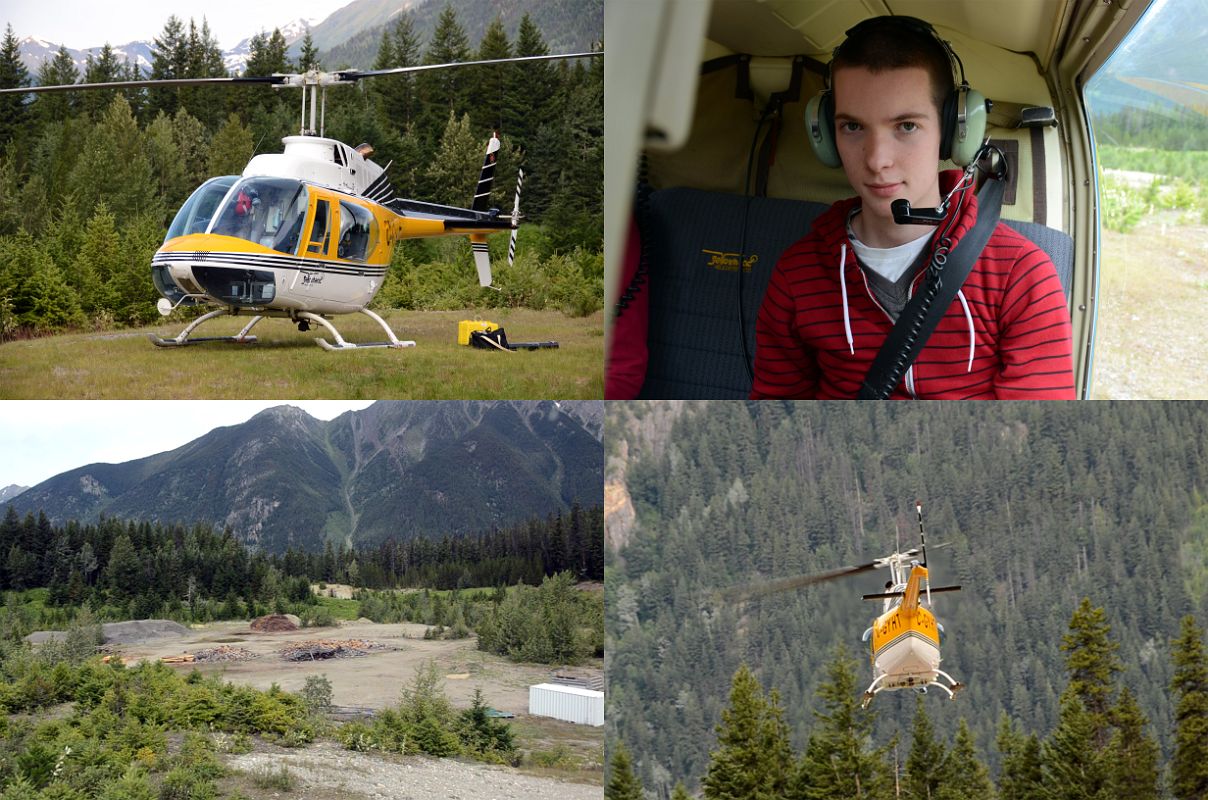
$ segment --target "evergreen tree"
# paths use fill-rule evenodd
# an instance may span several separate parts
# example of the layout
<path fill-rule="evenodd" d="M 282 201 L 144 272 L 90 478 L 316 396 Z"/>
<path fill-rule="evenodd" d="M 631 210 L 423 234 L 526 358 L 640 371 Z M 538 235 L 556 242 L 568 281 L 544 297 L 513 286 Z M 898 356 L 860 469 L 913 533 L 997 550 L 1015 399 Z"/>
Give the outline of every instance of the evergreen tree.
<path fill-rule="evenodd" d="M 550 121 L 558 83 L 558 74 L 551 62 L 537 61 L 518 65 L 512 76 L 516 83 L 510 92 L 512 100 L 505 108 L 504 129 L 527 151 L 535 146 L 536 133 L 541 123 Z M 526 11 L 519 24 L 513 54 L 518 57 L 549 55 L 549 49 L 538 27 Z M 534 94 L 530 89 L 535 86 L 544 87 L 544 91 Z"/>
<path fill-rule="evenodd" d="M 397 132 L 407 132 L 416 120 L 418 109 L 416 78 L 409 74 L 401 74 L 374 81 L 369 88 L 375 98 L 381 112 L 391 129 Z M 373 69 L 388 69 L 418 65 L 420 61 L 420 45 L 411 11 L 400 12 L 394 26 L 384 28 L 377 57 L 373 65 Z"/>
<path fill-rule="evenodd" d="M 1066 654 L 1066 664 L 1071 680 L 1066 691 L 1078 697 L 1094 726 L 1094 743 L 1097 750 L 1105 750 L 1110 736 L 1110 715 L 1115 675 L 1121 670 L 1115 652 L 1119 646 L 1110 639 L 1110 630 L 1103 607 L 1092 608 L 1089 598 L 1084 597 L 1071 619 L 1069 631 L 1063 638 L 1061 648 Z"/>
<path fill-rule="evenodd" d="M 159 209 L 159 193 L 145 149 L 142 135 L 124 96 L 117 95 L 94 127 L 72 172 L 69 182 L 81 209 L 88 215 L 103 198 L 115 217 L 125 220 L 144 212 Z"/>
<path fill-rule="evenodd" d="M 214 175 L 225 175 L 240 174 L 254 153 L 251 130 L 243 125 L 238 116 L 232 112 L 224 124 L 216 132 L 210 142 L 208 162 L 208 171 Z"/>
<path fill-rule="evenodd" d="M 966 720 L 962 717 L 951 749 L 945 759 L 942 770 L 943 776 L 935 796 L 939 800 L 994 800 L 995 790 L 987 768 L 978 757 Z"/>
<path fill-rule="evenodd" d="M 618 742 L 611 757 L 610 774 L 604 793 L 606 800 L 644 800 L 641 787 L 632 770 L 629 754 L 623 742 Z"/>
<path fill-rule="evenodd" d="M 425 174 L 424 193 L 436 202 L 451 205 L 465 205 L 473 196 L 482 164 L 482 150 L 481 143 L 471 130 L 469 114 L 463 115 L 458 118 L 450 112 L 437 151 L 433 156 Z"/>
<path fill-rule="evenodd" d="M 804 800 L 832 800 L 838 798 L 862 798 L 866 800 L 878 800 L 892 796 L 892 774 L 885 756 L 888 748 L 870 749 L 875 713 L 859 708 L 854 661 L 847 656 L 846 650 L 841 644 L 827 667 L 827 680 L 818 685 L 817 696 L 822 709 L 814 711 L 815 726 L 811 732 L 805 753 L 795 776 L 792 794 Z"/>
<path fill-rule="evenodd" d="M 79 297 L 82 310 L 91 317 L 101 312 L 112 314 L 120 299 L 113 286 L 113 280 L 121 270 L 122 257 L 120 239 L 115 227 L 115 220 L 102 200 L 87 225 L 83 242 L 71 274 L 71 282 Z"/>
<path fill-rule="evenodd" d="M 945 754 L 943 744 L 935 738 L 934 730 L 925 709 L 925 700 L 920 694 L 916 699 L 916 711 L 914 719 L 911 747 L 906 763 L 905 796 L 919 800 L 932 800 L 936 795 L 943 773 Z"/>
<path fill-rule="evenodd" d="M 1171 689 L 1176 698 L 1175 721 L 1176 726 L 1174 752 L 1170 767 L 1171 791 L 1178 800 L 1208 800 L 1208 659 L 1205 655 L 1203 632 L 1192 615 L 1186 615 L 1181 622 L 1180 634 L 1172 643 L 1172 660 L 1174 668 Z"/>
<path fill-rule="evenodd" d="M 997 743 L 1002 765 L 999 778 L 999 800 L 1040 800 L 1043 796 L 1043 776 L 1041 746 L 1035 735 L 1026 735 L 1016 730 L 1005 713 L 1000 721 Z"/>
<path fill-rule="evenodd" d="M 1112 715 L 1113 724 L 1116 730 L 1109 745 L 1108 756 L 1110 789 L 1109 796 L 1117 798 L 1128 798 L 1132 800 L 1158 800 L 1162 795 L 1160 784 L 1160 752 L 1157 744 L 1147 730 L 1148 722 L 1130 690 L 1126 686 L 1122 691 Z"/>
<path fill-rule="evenodd" d="M 109 43 L 105 43 L 95 58 L 92 54 L 87 55 L 84 73 L 84 83 L 90 84 L 115 82 L 123 79 L 122 66 Z M 84 93 L 82 102 L 83 110 L 95 119 L 109 108 L 118 92 L 114 90 L 91 90 Z"/>
<path fill-rule="evenodd" d="M 79 93 L 59 91 L 36 94 L 32 108 L 34 116 L 41 127 L 56 121 L 65 119 L 76 113 L 80 104 Z M 78 82 L 80 74 L 65 46 L 61 46 L 53 58 L 43 63 L 39 70 L 37 83 L 41 86 L 64 85 Z"/>
<path fill-rule="evenodd" d="M 159 37 L 154 39 L 152 51 L 152 62 L 150 78 L 154 80 L 178 79 L 192 76 L 188 75 L 188 43 L 182 20 L 173 14 L 169 16 Z M 149 107 L 150 113 L 162 112 L 169 115 L 174 115 L 180 106 L 179 89 L 153 88 L 149 90 Z"/>
<path fill-rule="evenodd" d="M 671 800 L 691 800 L 691 797 L 682 782 L 677 782 L 675 785 L 671 795 Z"/>
<path fill-rule="evenodd" d="M 502 131 L 510 98 L 509 93 L 517 84 L 514 74 L 521 65 L 511 64 L 497 64 L 468 68 L 467 83 L 468 108 L 475 128 Z M 512 57 L 511 47 L 501 18 L 497 15 L 487 29 L 474 56 L 474 60 L 492 60 Z"/>
<path fill-rule="evenodd" d="M 30 85 L 28 72 L 21 60 L 18 42 L 10 22 L 7 26 L 3 41 L 0 45 L 0 88 L 5 89 L 24 87 Z M 19 133 L 25 120 L 26 110 L 24 102 L 26 96 L 19 94 L 0 94 L 0 152 Z"/>
<path fill-rule="evenodd" d="M 792 768 L 792 755 L 787 729 L 775 690 L 766 699 L 759 683 L 744 663 L 734 675 L 728 706 L 722 713 L 722 722 L 717 726 L 718 746 L 711 754 L 707 773 L 703 782 L 703 797 L 709 800 L 777 800 L 785 796 Z"/>
<path fill-rule="evenodd" d="M 141 589 L 141 568 L 139 559 L 131 539 L 126 532 L 121 532 L 114 541 L 105 570 L 106 583 L 111 594 L 119 602 L 137 595 Z"/>
<path fill-rule="evenodd" d="M 298 70 L 304 72 L 320 69 L 321 66 L 318 55 L 318 49 L 315 45 L 309 27 L 307 27 L 302 41 L 299 55 Z"/>
<path fill-rule="evenodd" d="M 1114 800 L 1109 793 L 1108 772 L 1105 753 L 1096 746 L 1098 723 L 1094 715 L 1087 711 L 1077 693 L 1066 691 L 1062 696 L 1059 722 L 1043 749 L 1044 774 L 1043 783 L 1046 800 Z"/>
<path fill-rule="evenodd" d="M 465 103 L 466 77 L 459 68 L 420 72 L 418 78 L 418 90 L 423 102 L 418 129 L 427 150 L 432 149 L 435 144 L 437 133 L 449 115 L 462 114 Z M 467 36 L 451 4 L 447 4 L 438 19 L 431 40 L 423 58 L 423 64 L 443 64 L 470 60 L 471 52 Z"/>

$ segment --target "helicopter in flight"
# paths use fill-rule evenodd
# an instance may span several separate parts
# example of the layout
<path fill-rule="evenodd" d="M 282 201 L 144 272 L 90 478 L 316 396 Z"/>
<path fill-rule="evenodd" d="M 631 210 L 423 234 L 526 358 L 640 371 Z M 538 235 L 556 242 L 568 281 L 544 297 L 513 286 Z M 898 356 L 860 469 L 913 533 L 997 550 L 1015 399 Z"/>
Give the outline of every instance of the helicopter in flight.
<path fill-rule="evenodd" d="M 726 590 L 723 595 L 728 598 L 748 598 L 797 589 L 841 578 L 885 568 L 890 573 L 883 592 L 862 595 L 864 600 L 882 600 L 882 611 L 863 634 L 862 641 L 869 644 L 873 678 L 864 694 L 862 707 L 867 707 L 879 692 L 911 688 L 924 692 L 931 687 L 939 687 L 951 700 L 965 686 L 940 669 L 940 648 L 945 629 L 932 612 L 932 594 L 961 590 L 959 585 L 931 587 L 927 564 L 921 502 L 916 501 L 920 542 L 919 547 L 893 553 L 861 565 L 841 568 L 818 574 L 791 577 Z"/>
<path fill-rule="evenodd" d="M 395 243 L 406 239 L 465 235 L 469 239 L 480 286 L 492 287 L 492 273 L 487 241 L 490 234 L 510 230 L 509 264 L 514 256 L 522 171 L 510 216 L 488 206 L 500 142 L 495 133 L 489 140 L 477 187 L 468 209 L 395 197 L 384 167 L 373 162 L 370 143 L 352 147 L 324 135 L 327 86 L 353 84 L 364 78 L 470 66 L 603 56 L 601 51 L 479 60 L 362 71 L 346 70 L 260 76 L 124 81 L 107 83 L 52 85 L 0 90 L 0 94 L 220 84 L 266 84 L 275 88 L 302 88 L 301 133 L 283 138 L 284 153 L 254 155 L 241 174 L 213 177 L 196 189 L 178 211 L 151 263 L 151 278 L 161 297 L 156 307 L 164 317 L 180 306 L 213 306 L 172 339 L 149 335 L 156 346 L 173 347 L 212 341 L 254 343 L 251 328 L 267 317 L 290 319 L 303 333 L 318 325 L 332 335 L 334 344 L 319 336 L 315 342 L 328 351 L 376 347 L 402 348 L 416 345 L 399 339 L 387 323 L 367 306 L 383 285 Z M 361 312 L 383 329 L 386 341 L 358 343 L 347 342 L 330 320 L 331 316 Z M 251 316 L 247 324 L 234 336 L 192 337 L 193 332 L 207 321 L 224 316 Z"/>

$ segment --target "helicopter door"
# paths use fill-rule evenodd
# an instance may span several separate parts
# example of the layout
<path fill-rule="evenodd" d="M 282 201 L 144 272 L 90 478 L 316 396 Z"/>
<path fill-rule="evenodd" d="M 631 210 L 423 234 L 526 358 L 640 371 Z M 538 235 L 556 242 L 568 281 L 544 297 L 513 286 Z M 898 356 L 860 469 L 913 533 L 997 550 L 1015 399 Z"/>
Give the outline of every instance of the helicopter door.
<path fill-rule="evenodd" d="M 330 237 L 330 216 L 329 201 L 324 199 L 317 199 L 315 203 L 315 211 L 306 252 L 322 256 L 326 254 Z"/>

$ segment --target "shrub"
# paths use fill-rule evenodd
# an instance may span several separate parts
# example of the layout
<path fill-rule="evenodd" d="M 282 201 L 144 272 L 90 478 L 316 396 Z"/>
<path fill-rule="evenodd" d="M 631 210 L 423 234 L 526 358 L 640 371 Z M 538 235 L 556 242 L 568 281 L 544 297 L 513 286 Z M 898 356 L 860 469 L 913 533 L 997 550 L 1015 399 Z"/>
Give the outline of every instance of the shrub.
<path fill-rule="evenodd" d="M 144 772 L 133 766 L 128 768 L 123 777 L 105 787 L 99 796 L 99 800 L 157 800 Z"/>
<path fill-rule="evenodd" d="M 332 685 L 328 678 L 324 675 L 311 675 L 307 677 L 301 693 L 303 702 L 308 712 L 313 713 L 326 711 L 332 706 Z"/>
<path fill-rule="evenodd" d="M 338 736 L 343 748 L 356 752 L 365 752 L 378 748 L 377 738 L 373 730 L 360 722 L 350 722 L 345 724 L 339 729 Z"/>
<path fill-rule="evenodd" d="M 282 764 L 275 770 L 265 764 L 250 772 L 250 776 L 254 785 L 261 789 L 283 791 L 291 791 L 296 785 L 295 776 Z"/>
<path fill-rule="evenodd" d="M 169 771 L 165 776 L 159 791 L 159 800 L 211 800 L 216 797 L 217 791 L 212 781 L 187 767 L 178 767 Z"/>

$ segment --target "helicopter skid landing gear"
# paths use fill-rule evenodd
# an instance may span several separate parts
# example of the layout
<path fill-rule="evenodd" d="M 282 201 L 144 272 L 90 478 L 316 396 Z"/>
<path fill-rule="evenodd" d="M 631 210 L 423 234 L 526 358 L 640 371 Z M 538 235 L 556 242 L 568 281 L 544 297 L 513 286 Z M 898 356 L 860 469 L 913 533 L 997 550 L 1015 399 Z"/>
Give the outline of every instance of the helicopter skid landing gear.
<path fill-rule="evenodd" d="M 360 309 L 362 313 L 374 320 L 386 333 L 388 341 L 355 344 L 345 341 L 337 329 L 327 320 L 313 313 L 301 311 L 295 314 L 296 318 L 321 325 L 330 332 L 335 341 L 334 345 L 321 337 L 315 337 L 316 343 L 324 349 L 330 351 L 387 347 L 396 349 L 415 346 L 415 341 L 402 341 L 397 338 L 392 330 L 380 316 L 368 309 Z"/>
<path fill-rule="evenodd" d="M 211 319 L 229 314 L 228 309 L 219 309 L 208 313 L 191 322 L 178 336 L 170 339 L 165 339 L 154 334 L 147 334 L 154 345 L 161 347 L 176 347 L 205 342 L 218 341 L 225 341 L 239 343 L 253 343 L 257 341 L 257 337 L 248 335 L 251 328 L 264 317 L 256 315 L 236 336 L 218 337 L 202 337 L 190 339 L 188 335 L 203 323 Z"/>

